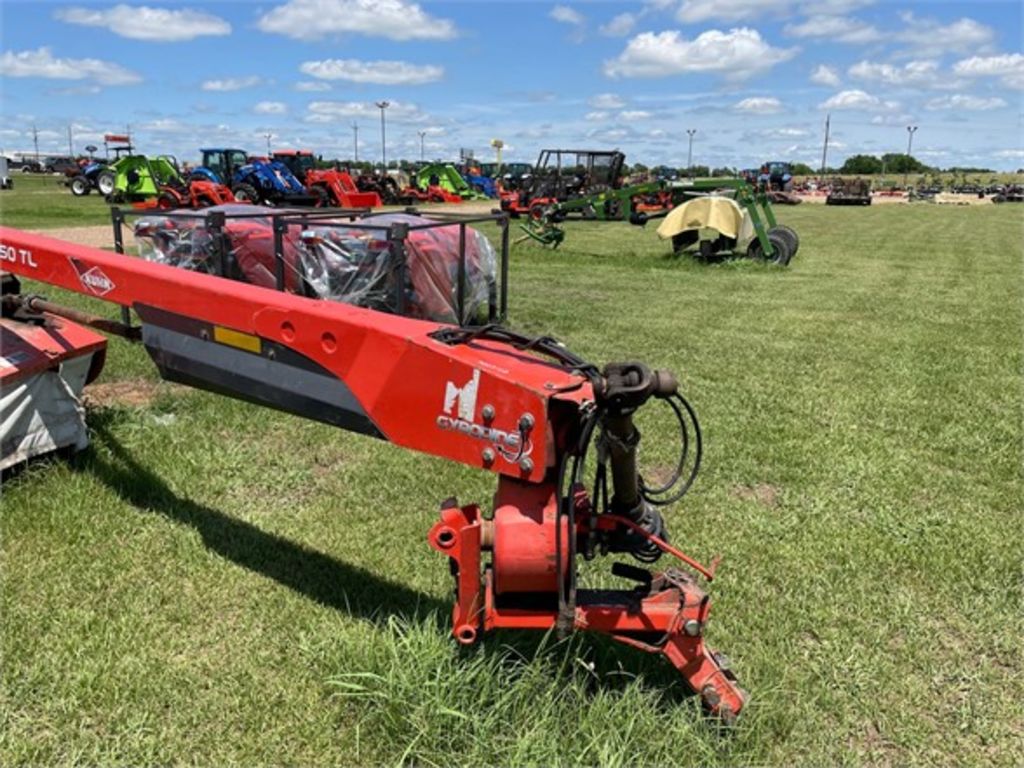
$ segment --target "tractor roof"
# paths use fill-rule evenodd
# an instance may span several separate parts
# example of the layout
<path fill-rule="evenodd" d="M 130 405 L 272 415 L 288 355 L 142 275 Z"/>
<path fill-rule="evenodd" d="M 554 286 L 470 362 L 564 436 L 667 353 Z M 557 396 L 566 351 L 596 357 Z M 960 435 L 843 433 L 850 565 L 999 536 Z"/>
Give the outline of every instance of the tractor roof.
<path fill-rule="evenodd" d="M 203 152 L 245 152 L 247 151 L 239 148 L 201 148 L 200 151 Z"/>

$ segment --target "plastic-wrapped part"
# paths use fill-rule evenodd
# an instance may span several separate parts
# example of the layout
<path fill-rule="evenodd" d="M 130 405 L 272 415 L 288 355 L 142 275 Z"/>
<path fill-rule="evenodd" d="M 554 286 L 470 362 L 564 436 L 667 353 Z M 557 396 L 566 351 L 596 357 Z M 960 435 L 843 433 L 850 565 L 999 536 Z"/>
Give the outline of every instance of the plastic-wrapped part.
<path fill-rule="evenodd" d="M 449 224 L 420 229 L 414 227 L 436 223 L 427 218 L 403 213 L 388 213 L 363 218 L 355 222 L 311 226 L 303 233 L 305 276 L 320 297 L 395 313 L 399 312 L 397 284 L 400 274 L 404 273 L 402 314 L 438 322 L 466 324 L 485 320 L 496 286 L 497 256 L 489 240 L 477 230 L 465 225 L 465 271 L 461 319 L 459 313 L 460 224 Z M 387 232 L 396 224 L 406 224 L 410 229 L 404 241 L 404 268 L 398 251 L 399 243 L 387 240 Z"/>
<path fill-rule="evenodd" d="M 302 222 L 301 218 L 290 219 L 282 234 L 285 291 L 438 322 L 466 324 L 485 321 L 496 292 L 497 256 L 487 237 L 473 228 L 456 223 L 417 229 L 425 225 L 437 225 L 432 219 L 403 213 L 388 213 L 351 221 L 324 219 Z M 283 215 L 279 209 L 243 205 L 225 205 L 194 212 L 140 218 L 135 225 L 135 236 L 141 257 L 176 267 L 219 274 L 269 288 L 277 287 L 273 217 Z M 208 213 L 222 211 L 226 218 L 219 234 L 208 227 Z M 459 265 L 463 258 L 465 263 L 461 318 L 459 311 Z M 409 227 L 405 239 L 389 237 L 395 228 Z M 464 257 L 460 256 L 460 231 L 465 228 Z"/>
<path fill-rule="evenodd" d="M 154 215 L 138 219 L 134 226 L 134 234 L 140 256 L 147 260 L 191 270 L 218 273 L 222 269 L 224 276 L 269 288 L 277 287 L 272 216 L 282 213 L 277 209 L 251 205 L 229 204 L 196 211 L 180 211 L 172 215 Z M 294 292 L 304 292 L 299 262 L 301 245 L 297 228 L 290 228 L 284 235 L 285 289 Z M 208 226 L 210 213 L 224 213 L 226 222 L 219 234 Z"/>

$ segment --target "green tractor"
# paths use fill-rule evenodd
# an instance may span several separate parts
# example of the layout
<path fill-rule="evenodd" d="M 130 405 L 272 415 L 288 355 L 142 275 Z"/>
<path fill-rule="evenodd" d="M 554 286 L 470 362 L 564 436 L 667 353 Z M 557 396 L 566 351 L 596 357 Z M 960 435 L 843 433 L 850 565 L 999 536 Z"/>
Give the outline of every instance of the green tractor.
<path fill-rule="evenodd" d="M 486 199 L 487 195 L 472 188 L 455 168 L 452 164 L 432 163 L 419 168 L 416 173 L 416 186 L 422 191 L 427 191 L 431 187 L 437 187 L 453 195 L 457 195 L 463 200 Z"/>
<path fill-rule="evenodd" d="M 174 157 L 163 155 L 150 158 L 144 155 L 127 155 L 120 158 L 100 173 L 96 181 L 98 190 L 111 202 L 133 202 L 157 197 L 165 186 L 179 180 L 180 174 Z"/>

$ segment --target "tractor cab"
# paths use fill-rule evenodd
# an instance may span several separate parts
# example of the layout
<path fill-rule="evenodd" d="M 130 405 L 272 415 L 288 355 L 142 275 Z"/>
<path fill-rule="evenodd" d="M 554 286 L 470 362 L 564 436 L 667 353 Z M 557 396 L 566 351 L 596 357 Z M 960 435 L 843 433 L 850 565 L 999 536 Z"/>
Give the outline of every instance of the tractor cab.
<path fill-rule="evenodd" d="M 297 179 L 305 184 L 307 183 L 306 178 L 309 172 L 316 169 L 316 157 L 308 150 L 275 150 L 270 158 L 287 166 Z"/>
<path fill-rule="evenodd" d="M 772 191 L 791 191 L 793 182 L 792 169 L 790 163 L 779 161 L 771 161 L 763 165 L 758 179 L 759 185 Z"/>
<path fill-rule="evenodd" d="M 210 173 L 200 175 L 213 176 L 209 180 L 230 186 L 236 171 L 242 167 L 248 164 L 248 155 L 244 150 L 236 149 L 216 149 L 201 149 L 202 156 L 201 167 Z"/>
<path fill-rule="evenodd" d="M 534 169 L 529 197 L 554 198 L 562 202 L 581 196 L 617 188 L 621 185 L 625 155 L 618 151 L 564 150 L 542 150 Z"/>

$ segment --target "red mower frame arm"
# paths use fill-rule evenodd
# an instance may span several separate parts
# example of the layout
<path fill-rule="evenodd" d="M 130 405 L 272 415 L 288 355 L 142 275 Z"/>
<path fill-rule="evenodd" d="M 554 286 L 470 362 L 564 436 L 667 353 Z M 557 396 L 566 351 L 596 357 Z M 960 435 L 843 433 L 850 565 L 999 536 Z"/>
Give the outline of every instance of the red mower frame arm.
<path fill-rule="evenodd" d="M 0 226 L 0 255 L 5 269 L 19 275 L 133 309 L 142 321 L 142 340 L 165 378 L 239 397 L 394 442 L 399 445 L 530 482 L 541 482 L 555 462 L 552 405 L 557 400 L 577 404 L 593 397 L 588 377 L 504 344 L 483 340 L 465 344 L 448 344 L 430 336 L 446 326 L 337 303 L 317 300 L 189 271 Z"/>

